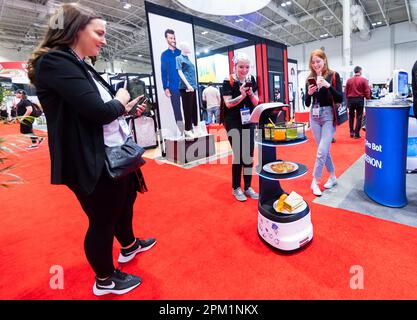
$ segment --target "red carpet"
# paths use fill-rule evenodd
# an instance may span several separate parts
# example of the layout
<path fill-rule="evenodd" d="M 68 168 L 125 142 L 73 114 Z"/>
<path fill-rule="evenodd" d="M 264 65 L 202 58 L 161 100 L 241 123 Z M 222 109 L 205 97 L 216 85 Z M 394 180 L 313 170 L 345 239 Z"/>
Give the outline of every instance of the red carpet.
<path fill-rule="evenodd" d="M 309 188 L 315 153 L 315 144 L 311 138 L 306 144 L 279 149 L 281 158 L 306 164 L 311 171 L 302 178 L 281 182 L 285 191 L 295 190 L 306 198 L 311 206 L 315 240 L 304 250 L 289 255 L 274 252 L 260 241 L 257 235 L 257 202 L 252 200 L 242 203 L 235 202 L 231 194 L 231 166 L 210 164 L 187 170 L 168 165 L 161 165 L 150 160 L 143 169 L 150 191 L 138 197 L 135 207 L 135 229 L 140 237 L 156 236 L 158 244 L 123 267 L 124 271 L 140 275 L 144 280 L 140 287 L 123 296 L 106 296 L 100 299 L 363 299 L 417 299 L 417 254 L 417 229 L 342 210 L 313 204 Z M 83 253 L 83 240 L 87 225 L 87 220 L 75 198 L 65 186 L 50 186 L 48 146 L 45 142 L 38 150 L 19 151 L 19 158 L 13 157 L 18 166 L 12 171 L 24 179 L 24 183 L 0 189 L 0 258 L 0 299 L 98 299 L 92 294 L 93 274 Z M 363 140 L 349 139 L 347 126 L 339 127 L 336 137 L 337 142 L 331 146 L 338 176 L 363 154 Z M 64 271 L 64 290 L 51 289 L 49 283 L 52 276 L 49 269 L 55 265 L 62 266 Z M 350 289 L 351 266 L 362 266 L 364 273 L 364 290 Z M 0 125 L 0 137 L 19 132 L 16 125 Z M 119 244 L 115 241 L 114 256 L 118 254 Z M 253 185 L 257 188 L 258 180 L 255 176 Z"/>

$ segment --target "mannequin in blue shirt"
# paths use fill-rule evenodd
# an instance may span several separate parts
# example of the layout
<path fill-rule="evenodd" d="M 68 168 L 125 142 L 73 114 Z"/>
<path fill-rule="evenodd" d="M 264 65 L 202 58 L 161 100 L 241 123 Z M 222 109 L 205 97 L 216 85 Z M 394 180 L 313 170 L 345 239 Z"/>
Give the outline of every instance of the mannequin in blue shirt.
<path fill-rule="evenodd" d="M 197 88 L 196 73 L 195 67 L 188 57 L 190 50 L 190 45 L 186 42 L 181 42 L 179 46 L 181 50 L 181 54 L 176 59 L 176 66 L 180 79 L 179 86 L 182 102 L 184 115 L 185 125 L 185 130 L 184 132 L 186 137 L 194 138 L 195 136 L 193 132 L 193 125 L 197 126 L 197 107 L 196 92 Z"/>

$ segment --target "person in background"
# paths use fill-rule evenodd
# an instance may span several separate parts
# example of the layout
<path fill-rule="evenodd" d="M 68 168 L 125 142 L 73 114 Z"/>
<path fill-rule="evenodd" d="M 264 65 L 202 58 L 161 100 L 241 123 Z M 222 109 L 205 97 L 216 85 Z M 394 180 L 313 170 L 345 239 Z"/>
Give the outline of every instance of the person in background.
<path fill-rule="evenodd" d="M 388 93 L 387 85 L 385 84 L 384 84 L 381 89 L 379 94 L 379 98 L 385 97 Z"/>
<path fill-rule="evenodd" d="M 303 109 L 305 109 L 305 94 L 302 87 L 301 89 L 300 87 L 300 95 Z"/>
<path fill-rule="evenodd" d="M 212 82 L 209 82 L 208 87 L 203 91 L 202 96 L 203 101 L 206 101 L 207 107 L 207 124 L 211 124 L 212 122 L 217 123 L 219 123 L 220 109 L 220 107 L 221 99 L 219 90 L 215 87 L 213 86 Z M 213 122 L 213 118 L 214 116 L 214 120 Z"/>
<path fill-rule="evenodd" d="M 334 165 L 331 157 L 330 150 L 332 141 L 336 128 L 336 112 L 333 102 L 341 103 L 343 100 L 342 83 L 339 74 L 329 68 L 327 56 L 323 50 L 318 49 L 311 52 L 309 62 L 310 74 L 307 79 L 306 88 L 306 104 L 310 109 L 310 120 L 313 136 L 318 146 L 315 164 L 313 171 L 313 179 L 311 185 L 312 192 L 317 196 L 321 196 L 322 192 L 319 186 L 319 182 L 321 178 L 324 167 L 326 167 L 330 175 L 329 179 L 324 185 L 328 190 L 337 184 Z M 315 83 L 309 84 L 308 79 L 311 78 L 315 79 Z M 335 77 L 336 86 L 333 86 L 333 77 Z"/>
<path fill-rule="evenodd" d="M 347 99 L 349 111 L 349 122 L 350 138 L 360 139 L 360 131 L 362 124 L 362 120 L 364 108 L 364 99 L 371 99 L 371 93 L 369 85 L 368 80 L 362 77 L 362 69 L 359 65 L 354 68 L 354 76 L 349 79 L 346 84 L 346 88 L 345 92 Z M 356 113 L 356 123 L 354 126 L 355 117 Z"/>
<path fill-rule="evenodd" d="M 203 92 L 206 88 L 204 85 L 200 84 L 198 84 L 198 95 L 197 93 L 198 99 L 198 103 L 200 107 L 200 117 L 201 121 L 207 122 L 207 105 L 206 101 L 203 100 Z"/>
<path fill-rule="evenodd" d="M 161 71 L 162 83 L 165 95 L 170 99 L 173 110 L 176 123 L 180 131 L 181 136 L 184 130 L 184 124 L 182 116 L 181 107 L 181 103 L 179 87 L 180 79 L 178 73 L 176 69 L 176 58 L 182 53 L 176 46 L 176 39 L 174 30 L 168 28 L 164 33 L 168 46 L 167 50 L 163 51 L 161 55 Z"/>
<path fill-rule="evenodd" d="M 140 169 L 122 178 L 112 179 L 107 172 L 105 164 L 105 146 L 120 146 L 132 135 L 124 117 L 133 107 L 137 108 L 136 114 L 140 115 L 145 109 L 145 104 L 137 105 L 142 95 L 131 100 L 128 91 L 123 88 L 115 93 L 110 85 L 89 65 L 83 61 L 88 56 L 97 56 L 101 48 L 105 45 L 106 23 L 100 15 L 88 8 L 76 3 L 67 3 L 61 5 L 52 17 L 45 36 L 28 61 L 28 77 L 35 86 L 47 121 L 51 166 L 51 184 L 62 184 L 67 186 L 76 196 L 89 221 L 88 229 L 84 241 L 84 248 L 87 259 L 96 275 L 92 293 L 98 296 L 111 293 L 116 294 L 123 294 L 139 286 L 142 281 L 140 277 L 125 273 L 114 267 L 113 260 L 113 248 L 114 236 L 121 245 L 118 263 L 130 262 L 138 253 L 150 249 L 157 241 L 153 238 L 142 240 L 135 237 L 132 224 L 133 216 L 133 207 L 138 191 L 142 193 L 148 190 Z M 53 28 L 56 20 L 63 21 L 63 28 Z"/>
<path fill-rule="evenodd" d="M 30 116 L 33 110 L 32 101 L 28 100 L 26 92 L 24 90 L 18 89 L 15 93 L 16 98 L 21 101 L 17 102 L 16 108 L 17 116 L 17 120 L 20 124 L 20 133 L 27 135 L 30 137 L 32 144 L 25 149 L 29 150 L 38 148 L 41 143 L 43 142 L 44 138 L 36 136 L 33 131 L 33 126 L 34 118 Z"/>
<path fill-rule="evenodd" d="M 223 81 L 223 97 L 226 108 L 224 110 L 224 121 L 225 127 L 228 133 L 228 139 L 233 151 L 232 178 L 232 193 L 238 201 L 246 201 L 248 196 L 254 199 L 258 199 L 259 195 L 255 192 L 251 186 L 254 148 L 254 137 L 255 127 L 250 121 L 250 115 L 259 102 L 257 94 L 257 84 L 255 78 L 249 74 L 250 66 L 250 62 L 248 56 L 243 53 L 237 53 L 233 59 L 235 73 Z M 242 168 L 243 170 L 244 191 L 242 191 L 241 186 Z"/>

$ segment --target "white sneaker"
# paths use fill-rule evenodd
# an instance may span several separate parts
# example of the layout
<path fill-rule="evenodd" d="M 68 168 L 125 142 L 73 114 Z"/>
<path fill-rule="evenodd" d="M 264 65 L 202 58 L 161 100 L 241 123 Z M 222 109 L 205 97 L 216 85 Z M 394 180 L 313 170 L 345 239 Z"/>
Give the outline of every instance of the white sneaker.
<path fill-rule="evenodd" d="M 247 200 L 247 198 L 240 187 L 239 187 L 235 189 L 234 188 L 232 194 L 234 195 L 237 200 L 242 202 Z"/>
<path fill-rule="evenodd" d="M 195 137 L 194 133 L 192 132 L 194 131 L 189 130 L 191 131 L 184 131 L 185 136 L 186 138 L 190 138 L 194 139 Z"/>
<path fill-rule="evenodd" d="M 313 181 L 311 184 L 311 188 L 313 192 L 313 194 L 317 196 L 321 196 L 322 194 L 322 193 L 318 185 L 318 184 Z"/>
<path fill-rule="evenodd" d="M 244 191 L 244 194 L 247 196 L 251 197 L 251 198 L 256 200 L 259 199 L 259 194 L 256 192 L 250 187 Z"/>
<path fill-rule="evenodd" d="M 329 177 L 329 178 L 325 184 L 324 183 L 324 188 L 329 189 L 336 185 L 337 184 L 337 180 L 336 177 L 332 176 L 334 177 Z"/>

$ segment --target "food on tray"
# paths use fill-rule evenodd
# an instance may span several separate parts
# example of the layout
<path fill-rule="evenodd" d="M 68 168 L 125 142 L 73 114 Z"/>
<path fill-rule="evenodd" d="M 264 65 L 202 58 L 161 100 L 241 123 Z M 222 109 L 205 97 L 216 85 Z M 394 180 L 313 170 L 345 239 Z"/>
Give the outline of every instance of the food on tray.
<path fill-rule="evenodd" d="M 272 133 L 272 128 L 275 126 L 271 123 L 269 123 L 265 125 L 264 134 L 265 132 L 265 139 L 271 140 L 273 138 Z"/>
<path fill-rule="evenodd" d="M 292 191 L 285 199 L 283 204 L 283 208 L 289 212 L 292 212 L 303 204 L 304 201 L 301 195 L 298 194 L 294 191 Z"/>
<path fill-rule="evenodd" d="M 266 140 L 283 141 L 287 141 L 294 140 L 300 138 L 305 138 L 305 124 L 303 123 L 291 121 L 287 122 L 282 122 L 277 124 L 273 124 L 271 120 L 271 123 L 266 123 L 264 126 L 264 137 Z"/>
<path fill-rule="evenodd" d="M 282 194 L 276 203 L 276 205 L 274 209 L 279 212 L 283 211 L 284 207 L 284 200 L 287 198 L 287 194 Z"/>
<path fill-rule="evenodd" d="M 294 125 L 290 124 L 287 126 L 286 135 L 287 139 L 288 139 L 292 140 L 297 138 L 297 127 Z"/>
<path fill-rule="evenodd" d="M 270 166 L 271 170 L 272 170 L 277 173 L 286 173 L 294 171 L 295 167 L 294 164 L 286 162 L 280 162 L 278 163 L 273 164 Z"/>
<path fill-rule="evenodd" d="M 286 128 L 284 127 L 275 127 L 273 130 L 273 139 L 277 141 L 281 141 L 286 140 Z"/>

